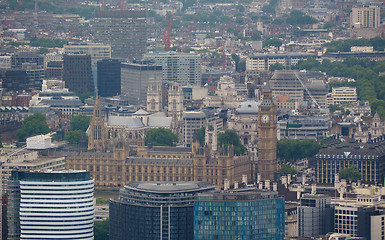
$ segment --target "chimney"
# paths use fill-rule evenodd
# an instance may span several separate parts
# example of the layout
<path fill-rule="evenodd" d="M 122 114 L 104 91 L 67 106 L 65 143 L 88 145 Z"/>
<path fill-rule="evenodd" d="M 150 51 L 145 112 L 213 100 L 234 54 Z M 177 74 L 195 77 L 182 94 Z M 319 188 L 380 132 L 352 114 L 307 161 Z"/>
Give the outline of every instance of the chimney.
<path fill-rule="evenodd" d="M 270 180 L 265 180 L 265 189 L 270 190 Z"/>
<path fill-rule="evenodd" d="M 273 191 L 278 191 L 277 184 L 275 181 L 273 184 Z"/>
<path fill-rule="evenodd" d="M 317 184 L 312 184 L 311 189 L 311 194 L 315 195 L 316 193 L 316 188 L 317 190 L 316 185 Z"/>
<path fill-rule="evenodd" d="M 301 189 L 299 186 L 297 189 L 297 199 L 299 200 L 301 197 Z"/>
<path fill-rule="evenodd" d="M 259 184 L 261 180 L 261 175 L 259 172 L 257 175 L 257 184 Z"/>
<path fill-rule="evenodd" d="M 247 176 L 248 175 L 244 174 L 242 176 L 242 184 L 243 182 L 246 186 L 248 182 L 247 181 Z"/>
<path fill-rule="evenodd" d="M 228 178 L 224 179 L 224 190 L 228 190 L 230 188 L 230 184 L 228 179 L 226 179 Z"/>
<path fill-rule="evenodd" d="M 281 183 L 286 186 L 287 186 L 287 176 L 281 176 Z"/>
<path fill-rule="evenodd" d="M 306 181 L 306 175 L 303 175 L 302 178 L 302 185 L 305 185 Z"/>
<path fill-rule="evenodd" d="M 236 180 L 234 183 L 234 189 L 238 189 L 238 182 Z"/>

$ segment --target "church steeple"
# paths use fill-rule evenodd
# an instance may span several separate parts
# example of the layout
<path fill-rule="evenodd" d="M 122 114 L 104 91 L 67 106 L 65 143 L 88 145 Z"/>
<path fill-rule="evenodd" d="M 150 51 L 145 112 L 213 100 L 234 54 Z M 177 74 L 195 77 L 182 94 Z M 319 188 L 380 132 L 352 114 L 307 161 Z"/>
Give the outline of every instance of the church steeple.
<path fill-rule="evenodd" d="M 105 124 L 103 119 L 102 112 L 99 102 L 98 93 L 97 88 L 96 90 L 96 95 L 95 104 L 93 112 L 93 117 L 90 126 L 90 132 L 88 144 L 88 150 L 105 151 L 106 149 L 106 133 Z"/>

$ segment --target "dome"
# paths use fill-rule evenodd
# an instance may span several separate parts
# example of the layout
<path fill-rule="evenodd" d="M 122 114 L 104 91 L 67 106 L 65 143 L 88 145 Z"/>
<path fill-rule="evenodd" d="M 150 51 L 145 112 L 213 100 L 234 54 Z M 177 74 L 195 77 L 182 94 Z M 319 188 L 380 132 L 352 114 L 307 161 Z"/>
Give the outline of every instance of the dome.
<path fill-rule="evenodd" d="M 261 103 L 261 102 L 253 100 L 248 100 L 243 102 L 242 102 L 236 110 L 236 113 L 241 114 L 257 114 L 258 112 L 259 106 Z"/>

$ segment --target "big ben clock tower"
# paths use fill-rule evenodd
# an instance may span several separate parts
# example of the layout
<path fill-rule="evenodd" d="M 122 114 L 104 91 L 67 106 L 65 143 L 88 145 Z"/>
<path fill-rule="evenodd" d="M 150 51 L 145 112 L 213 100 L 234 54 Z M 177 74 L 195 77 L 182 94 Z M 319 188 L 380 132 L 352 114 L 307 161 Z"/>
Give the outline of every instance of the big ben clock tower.
<path fill-rule="evenodd" d="M 268 83 L 263 90 L 263 101 L 259 107 L 258 116 L 258 149 L 258 171 L 261 175 L 261 180 L 274 180 L 274 175 L 277 170 L 277 159 L 276 154 L 277 146 L 277 122 L 276 107 L 273 102 L 272 96 L 272 92 Z"/>

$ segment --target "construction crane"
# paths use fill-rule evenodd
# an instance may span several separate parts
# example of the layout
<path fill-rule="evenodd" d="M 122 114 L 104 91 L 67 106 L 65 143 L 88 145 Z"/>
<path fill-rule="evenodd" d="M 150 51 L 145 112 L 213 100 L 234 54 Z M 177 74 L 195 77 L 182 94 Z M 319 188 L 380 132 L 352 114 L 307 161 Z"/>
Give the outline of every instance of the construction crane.
<path fill-rule="evenodd" d="M 227 23 L 225 32 L 224 37 L 224 38 L 221 49 L 220 50 L 222 53 L 222 71 L 225 71 L 226 69 L 225 51 L 226 44 L 228 32 L 229 24 L 231 16 L 232 8 L 232 6 L 230 6 L 229 15 Z"/>
<path fill-rule="evenodd" d="M 171 43 L 170 39 L 170 35 L 172 23 L 173 16 L 175 8 L 174 6 L 173 8 L 170 17 L 169 16 L 169 12 L 167 11 L 166 17 L 167 27 L 165 32 L 164 33 L 164 38 L 163 42 L 167 43 L 166 44 L 166 51 L 169 52 L 170 50 Z"/>
<path fill-rule="evenodd" d="M 316 100 L 312 95 L 310 91 L 309 91 L 307 87 L 298 75 L 297 77 L 298 81 L 300 82 L 302 86 L 305 90 L 311 99 L 313 103 L 318 107 L 316 108 L 320 108 L 320 106 Z"/>
<path fill-rule="evenodd" d="M 122 0 L 118 0 L 118 3 L 121 10 L 125 10 L 124 1 Z"/>
<path fill-rule="evenodd" d="M 10 24 L 12 19 L 14 19 L 16 12 L 21 2 L 21 0 L 18 0 L 18 2 L 16 6 L 10 19 L 6 20 L 4 27 L 7 28 L 8 28 Z"/>
<path fill-rule="evenodd" d="M 105 1 L 103 0 L 101 0 L 101 10 L 104 11 L 105 9 Z"/>
<path fill-rule="evenodd" d="M 184 41 L 183 41 L 182 45 L 179 46 L 179 51 L 182 51 L 184 46 L 186 43 L 191 32 L 192 32 L 193 26 L 199 10 L 199 7 L 196 11 L 196 12 L 190 25 L 189 26 L 188 30 L 184 38 Z"/>

